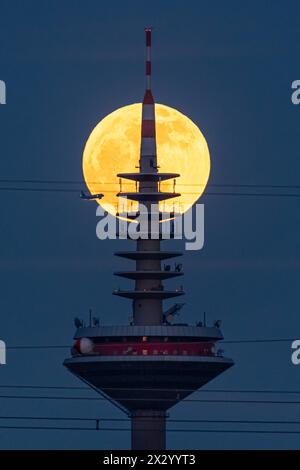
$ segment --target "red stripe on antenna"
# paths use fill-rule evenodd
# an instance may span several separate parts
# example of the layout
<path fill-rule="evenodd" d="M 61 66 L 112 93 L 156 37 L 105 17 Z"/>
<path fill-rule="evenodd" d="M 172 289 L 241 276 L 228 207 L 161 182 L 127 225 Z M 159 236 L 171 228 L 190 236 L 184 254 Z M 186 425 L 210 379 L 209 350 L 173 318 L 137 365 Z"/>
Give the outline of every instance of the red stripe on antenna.
<path fill-rule="evenodd" d="M 150 138 L 151 137 L 155 137 L 155 121 L 153 120 L 143 120 L 142 123 L 142 137 Z"/>
<path fill-rule="evenodd" d="M 154 104 L 154 100 L 151 90 L 146 90 L 143 101 L 143 104 Z"/>
<path fill-rule="evenodd" d="M 152 29 L 151 27 L 147 27 L 146 29 L 145 27 L 146 37 L 146 46 L 149 47 L 151 46 L 151 35 Z"/>

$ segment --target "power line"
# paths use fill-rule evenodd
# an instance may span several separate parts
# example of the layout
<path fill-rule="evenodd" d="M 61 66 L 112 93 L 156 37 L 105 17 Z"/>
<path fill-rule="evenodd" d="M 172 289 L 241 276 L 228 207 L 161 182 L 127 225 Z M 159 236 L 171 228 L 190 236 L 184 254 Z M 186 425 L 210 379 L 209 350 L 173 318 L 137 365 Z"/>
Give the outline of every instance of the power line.
<path fill-rule="evenodd" d="M 198 390 L 190 389 L 176 389 L 176 391 L 181 392 L 209 393 L 237 393 L 270 394 L 300 394 L 300 390 L 243 390 L 221 389 L 202 389 Z M 0 388 L 6 388 L 29 389 L 44 389 L 67 390 L 90 390 L 90 388 L 85 386 L 50 386 L 28 385 L 6 385 L 1 384 Z M 116 387 L 107 387 L 102 390 L 132 391 L 132 388 Z M 136 390 L 151 391 L 168 391 L 171 389 L 163 388 L 147 388 L 144 387 Z"/>
<path fill-rule="evenodd" d="M 175 392 L 182 392 L 205 393 L 222 393 L 255 394 L 300 394 L 300 390 L 245 390 L 223 389 L 201 389 L 197 390 L 184 388 L 186 389 L 177 388 Z M 26 389 L 49 390 L 83 390 L 90 391 L 91 389 L 86 386 L 52 386 L 30 385 L 18 385 L 0 384 L 0 388 L 13 389 Z M 102 390 L 111 391 L 115 390 L 122 391 L 132 391 L 132 386 L 131 388 L 119 387 L 106 387 Z M 134 390 L 150 391 L 170 391 L 170 389 L 164 388 L 152 388 L 145 387 Z"/>
<path fill-rule="evenodd" d="M 17 420 L 48 421 L 91 422 L 95 423 L 95 427 L 82 427 L 51 426 L 15 425 L 0 425 L 0 429 L 47 430 L 62 430 L 93 431 L 97 430 L 108 431 L 131 431 L 127 428 L 105 427 L 100 426 L 102 422 L 128 422 L 128 419 L 122 418 L 109 418 L 105 417 L 101 418 L 65 417 L 56 417 L 42 416 L 38 417 L 34 416 L 0 416 L 0 420 Z M 185 423 L 192 424 L 198 423 L 206 424 L 210 423 L 215 424 L 246 424 L 255 425 L 259 424 L 270 425 L 299 425 L 300 421 L 268 420 L 245 420 L 227 419 L 223 420 L 193 419 L 168 419 L 166 423 Z M 255 433 L 259 434 L 263 433 L 278 434 L 299 434 L 300 431 L 274 430 L 247 430 L 243 429 L 239 430 L 197 429 L 184 429 L 168 428 L 168 432 L 203 432 L 246 433 Z"/>
<path fill-rule="evenodd" d="M 284 185 L 264 184 L 212 184 L 208 183 L 207 186 L 210 187 L 225 187 L 246 188 L 251 188 L 264 189 L 262 188 L 271 189 L 300 189 L 300 185 Z M 202 184 L 200 184 L 200 186 L 205 186 Z M 187 183 L 186 185 L 191 185 Z M 181 185 L 181 183 L 177 183 L 179 184 Z M 195 184 L 191 184 L 192 186 Z"/>
<path fill-rule="evenodd" d="M 182 183 L 179 181 L 176 183 L 181 186 L 194 186 L 201 187 L 205 186 L 209 187 L 248 188 L 254 188 L 261 189 L 265 188 L 270 189 L 300 189 L 300 185 L 296 185 L 286 184 L 285 185 L 279 184 L 244 184 L 228 183 L 224 184 L 216 183 Z M 4 179 L 0 179 L 0 183 L 14 183 L 42 184 L 86 184 L 86 181 L 84 179 L 80 180 L 60 180 L 54 179 L 50 180 L 46 179 L 12 179 L 6 178 Z M 107 185 L 119 185 L 119 181 L 99 182 L 88 181 L 88 184 Z M 135 183 L 134 183 L 127 182 L 123 184 L 135 186 Z"/>
<path fill-rule="evenodd" d="M 157 398 L 153 397 L 149 398 L 135 398 L 129 397 L 123 396 L 125 397 L 118 397 L 118 401 L 129 402 L 134 401 L 145 402 L 151 401 L 168 402 L 181 401 L 181 403 L 193 402 L 200 403 L 216 403 L 253 404 L 274 404 L 295 405 L 299 405 L 300 401 L 272 400 L 263 400 L 249 399 L 245 400 L 231 399 L 192 399 L 188 398 L 181 400 L 181 397 L 167 398 Z M 106 401 L 107 399 L 101 396 L 99 397 L 78 397 L 56 396 L 41 396 L 39 395 L 35 396 L 13 395 L 0 395 L 0 398 L 5 399 L 20 399 L 43 400 L 67 400 L 74 401 L 72 400 L 87 401 Z"/>
<path fill-rule="evenodd" d="M 7 425 L 9 426 L 0 425 L 0 429 L 4 429 L 23 430 L 52 430 L 59 431 L 57 430 L 68 431 L 97 431 L 101 429 L 94 428 L 74 427 L 48 426 L 13 426 Z M 118 429 L 110 428 L 101 428 L 102 431 L 115 431 Z M 123 428 L 125 429 L 119 429 L 122 430 L 127 431 L 127 429 Z"/>
<path fill-rule="evenodd" d="M 46 416 L 48 417 L 43 416 L 39 417 L 33 416 L 0 416 L 0 419 L 5 420 L 30 420 L 61 421 L 88 421 L 92 422 L 99 421 L 100 419 L 100 418 L 93 418 L 71 417 L 52 417 Z M 102 421 L 122 421 L 126 422 L 129 420 L 122 418 L 101 418 L 101 420 Z"/>
<path fill-rule="evenodd" d="M 208 196 L 232 196 L 261 197 L 300 197 L 300 194 L 294 193 L 295 194 L 289 193 L 241 193 L 233 192 L 235 193 L 223 192 L 219 192 L 215 193 L 209 192 L 205 192 L 202 197 L 207 195 Z M 182 194 L 196 194 L 194 193 L 182 192 L 184 193 Z"/>
<path fill-rule="evenodd" d="M 14 184 L 19 183 L 26 184 L 24 183 L 35 184 L 85 184 L 85 180 L 57 180 L 37 179 L 0 179 L 0 183 L 12 183 Z M 92 182 L 89 184 L 102 184 L 104 183 L 98 182 Z M 117 182 L 115 183 L 105 183 L 108 184 L 118 184 Z"/>
<path fill-rule="evenodd" d="M 39 389 L 37 390 L 44 389 L 64 390 L 91 390 L 89 387 L 85 386 L 49 386 L 29 385 L 8 385 L 2 384 L 1 383 L 0 388 L 8 388 L 27 389 Z"/>
<path fill-rule="evenodd" d="M 280 420 L 252 420 L 220 419 L 222 420 L 214 419 L 167 419 L 167 423 L 197 423 L 230 424 L 265 424 L 270 425 L 274 424 L 279 425 L 299 425 L 300 421 Z M 38 417 L 34 416 L 0 416 L 0 420 L 20 420 L 22 421 L 27 420 L 54 421 L 81 421 L 94 422 L 100 424 L 103 422 L 124 422 L 128 423 L 128 419 L 124 418 L 109 418 L 105 417 L 95 418 L 71 417 L 46 417 L 42 416 Z M 151 421 L 152 423 L 152 418 L 144 418 L 144 421 Z"/>
<path fill-rule="evenodd" d="M 290 198 L 295 197 L 300 197 L 300 193 L 260 193 L 230 192 L 205 192 L 202 197 L 205 196 L 228 196 L 263 197 L 286 197 Z M 0 191 L 36 192 L 40 192 L 63 193 L 75 193 L 79 194 L 81 190 L 79 189 L 52 188 L 16 187 L 0 187 Z M 181 194 L 189 195 L 193 195 L 198 194 L 197 192 L 181 191 Z M 105 190 L 106 193 L 116 193 L 116 191 L 110 190 Z"/>
<path fill-rule="evenodd" d="M 56 192 L 69 193 L 75 193 L 79 194 L 80 190 L 75 189 L 51 188 L 34 188 L 6 187 L 0 187 L 0 191 L 15 191 L 34 192 L 51 192 L 58 193 Z"/>
<path fill-rule="evenodd" d="M 280 435 L 291 434 L 300 434 L 300 430 L 298 431 L 266 430 L 239 430 L 201 429 L 168 429 L 168 432 L 193 433 L 236 433 L 241 434 L 245 433 L 252 434 L 276 434 Z M 57 426 L 53 427 L 45 426 L 11 426 L 0 426 L 0 429 L 27 430 L 52 430 L 59 431 L 57 430 L 68 431 L 111 431 L 118 432 L 123 431 L 128 432 L 132 430 L 129 428 L 118 428 L 112 427 L 100 428 L 68 427 L 61 427 Z M 153 431 L 157 431 L 154 428 Z"/>

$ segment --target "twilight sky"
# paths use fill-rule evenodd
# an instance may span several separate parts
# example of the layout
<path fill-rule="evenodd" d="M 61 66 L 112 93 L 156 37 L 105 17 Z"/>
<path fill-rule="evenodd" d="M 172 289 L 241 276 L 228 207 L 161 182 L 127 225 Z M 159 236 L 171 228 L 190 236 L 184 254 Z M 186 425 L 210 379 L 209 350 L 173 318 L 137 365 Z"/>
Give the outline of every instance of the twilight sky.
<path fill-rule="evenodd" d="M 153 90 L 156 101 L 175 108 L 187 115 L 200 127 L 209 144 L 212 167 L 210 184 L 300 185 L 299 135 L 300 107 L 291 104 L 291 82 L 299 77 L 299 2 L 259 1 L 152 1 L 0 0 L 0 78 L 7 84 L 7 105 L 0 107 L 0 179 L 81 180 L 82 149 L 91 130 L 108 113 L 124 105 L 141 101 L 144 89 L 144 25 L 153 25 Z M 96 204 L 82 202 L 76 193 L 18 192 L 1 191 L 8 184 L 0 183 L 0 239 L 0 337 L 11 347 L 26 345 L 72 345 L 73 317 L 87 317 L 90 306 L 105 324 L 127 323 L 131 302 L 111 296 L 111 292 L 119 283 L 111 273 L 126 266 L 126 262 L 112 257 L 114 251 L 129 247 L 130 242 L 100 241 L 96 238 Z M 205 245 L 203 251 L 186 253 L 184 258 L 186 302 L 180 321 L 195 323 L 206 310 L 209 321 L 221 318 L 225 340 L 277 338 L 300 338 L 299 301 L 299 198 L 208 196 L 201 198 L 205 205 Z M 234 358 L 235 366 L 208 385 L 206 389 L 251 390 L 299 390 L 300 366 L 292 366 L 290 342 L 223 345 L 227 356 Z M 5 385 L 81 386 L 61 364 L 70 351 L 62 348 L 39 350 L 12 349 L 8 351 L 7 365 L 0 370 L 0 395 L 78 396 L 97 397 L 94 392 L 87 390 L 21 390 L 1 388 Z M 129 448 L 130 432 L 25 431 L 0 429 L 0 445 L 2 449 L 59 448 Z M 299 435 L 230 433 L 169 433 L 167 446 L 172 449 L 283 448 L 299 448 Z M 299 415 L 299 405 L 216 403 L 192 403 L 181 403 L 171 411 L 171 418 L 295 420 Z M 21 400 L 2 398 L 0 416 L 123 417 L 117 409 L 103 401 L 25 399 Z M 192 398 L 206 398 L 296 400 L 300 395 L 263 395 L 203 393 Z M 196 428 L 225 429 L 225 425 L 200 424 Z M 0 425 L 21 424 L 0 420 Z M 227 425 L 226 429 L 237 429 L 237 425 Z"/>

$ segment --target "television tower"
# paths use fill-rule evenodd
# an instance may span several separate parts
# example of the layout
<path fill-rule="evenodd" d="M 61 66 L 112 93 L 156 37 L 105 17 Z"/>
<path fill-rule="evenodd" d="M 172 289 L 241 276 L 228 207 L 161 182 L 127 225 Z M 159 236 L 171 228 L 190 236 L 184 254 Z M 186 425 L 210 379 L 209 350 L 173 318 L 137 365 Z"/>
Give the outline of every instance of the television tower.
<path fill-rule="evenodd" d="M 163 308 L 163 300 L 183 296 L 183 288 L 170 289 L 164 287 L 163 281 L 183 275 L 182 264 L 177 263 L 173 269 L 168 265 L 162 266 L 162 261 L 181 256 L 182 252 L 161 250 L 162 234 L 152 232 L 149 224 L 148 233 L 136 241 L 136 249 L 132 251 L 117 251 L 115 255 L 135 262 L 135 269 L 128 271 L 116 271 L 115 275 L 136 281 L 133 290 L 115 290 L 113 294 L 132 300 L 132 320 L 130 325 L 119 326 L 101 326 L 97 323 L 89 326 L 78 325 L 72 350 L 72 357 L 65 360 L 64 364 L 71 372 L 120 408 L 131 418 L 131 434 L 132 450 L 157 450 L 166 448 L 166 411 L 233 365 L 233 360 L 223 357 L 221 350 L 216 352 L 215 345 L 223 337 L 218 324 L 207 326 L 206 322 L 193 326 L 175 323 L 175 314 L 184 305 L 178 302 L 164 313 Z M 158 202 L 181 196 L 175 192 L 161 192 L 160 181 L 175 180 L 180 174 L 159 172 L 157 160 L 155 120 L 155 105 L 151 87 L 151 28 L 146 28 L 146 89 L 142 105 L 141 149 L 138 172 L 117 174 L 119 178 L 134 181 L 136 185 L 136 192 L 119 192 L 117 196 L 138 202 L 138 211 L 126 214 L 128 218 L 133 220 L 143 216 L 147 217 L 157 211 L 158 220 L 163 220 L 163 214 L 158 208 Z"/>

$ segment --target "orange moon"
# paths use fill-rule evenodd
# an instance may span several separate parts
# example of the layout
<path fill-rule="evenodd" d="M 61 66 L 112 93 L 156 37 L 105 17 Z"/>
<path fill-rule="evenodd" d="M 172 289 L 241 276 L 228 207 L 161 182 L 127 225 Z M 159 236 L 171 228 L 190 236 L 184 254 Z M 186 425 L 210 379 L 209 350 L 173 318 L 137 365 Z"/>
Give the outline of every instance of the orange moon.
<path fill-rule="evenodd" d="M 116 195 L 120 190 L 119 178 L 116 173 L 136 172 L 140 156 L 141 126 L 142 104 L 138 103 L 125 106 L 114 111 L 101 120 L 92 131 L 85 145 L 83 156 L 83 171 L 85 182 L 91 194 L 102 193 L 104 197 L 97 201 L 103 208 L 113 215 L 117 213 L 120 200 Z M 160 209 L 171 212 L 175 207 L 177 212 L 183 213 L 187 210 L 197 201 L 204 191 L 209 177 L 210 169 L 210 159 L 209 150 L 205 138 L 197 126 L 187 117 L 175 109 L 161 104 L 155 104 L 156 123 L 157 157 L 160 172 L 180 173 L 180 177 L 176 178 L 176 190 L 181 196 L 160 203 Z M 122 180 L 122 191 L 135 191 L 135 184 L 130 181 Z M 161 191 L 173 191 L 173 180 L 161 182 Z M 135 210 L 137 206 L 135 202 L 126 201 L 128 211 Z"/>

